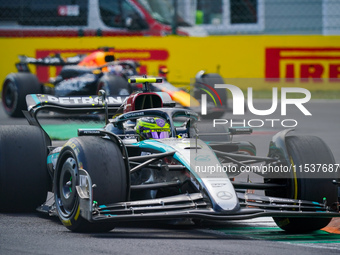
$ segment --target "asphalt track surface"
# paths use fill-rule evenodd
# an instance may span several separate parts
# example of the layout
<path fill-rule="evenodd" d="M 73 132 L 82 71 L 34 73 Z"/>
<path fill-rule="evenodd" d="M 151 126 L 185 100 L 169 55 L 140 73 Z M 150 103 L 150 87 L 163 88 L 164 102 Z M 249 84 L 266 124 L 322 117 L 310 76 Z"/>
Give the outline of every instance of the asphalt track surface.
<path fill-rule="evenodd" d="M 270 218 L 262 218 L 244 221 L 226 222 L 204 222 L 200 225 L 193 225 L 188 222 L 157 222 L 127 223 L 118 226 L 109 233 L 101 234 L 82 234 L 72 233 L 59 223 L 58 219 L 44 216 L 38 213 L 28 214 L 0 214 L 0 255 L 15 254 L 150 254 L 301 254 L 340 254 L 340 235 L 328 233 L 324 231 L 317 231 L 309 234 L 299 235 L 286 234 L 277 227 Z M 272 119 L 296 119 L 298 123 L 295 133 L 305 135 L 315 135 L 321 137 L 329 146 L 333 152 L 336 162 L 340 164 L 340 100 L 332 101 L 319 101 L 311 101 L 305 106 L 312 113 L 312 117 L 306 117 L 298 110 L 294 106 L 288 107 L 287 116 L 281 116 L 279 111 L 268 117 Z M 279 124 L 273 128 L 266 126 L 256 129 L 253 135 L 235 137 L 234 140 L 247 140 L 252 142 L 257 146 L 258 155 L 266 155 L 270 139 L 274 133 L 284 129 Z M 26 125 L 26 121 L 22 119 L 9 119 L 0 107 L 0 125 Z M 270 103 L 266 100 L 257 102 L 256 106 L 266 109 L 270 108 Z M 248 112 L 244 117 L 236 119 L 266 119 L 266 117 L 255 116 Z M 229 114 L 223 117 L 230 120 Z"/>

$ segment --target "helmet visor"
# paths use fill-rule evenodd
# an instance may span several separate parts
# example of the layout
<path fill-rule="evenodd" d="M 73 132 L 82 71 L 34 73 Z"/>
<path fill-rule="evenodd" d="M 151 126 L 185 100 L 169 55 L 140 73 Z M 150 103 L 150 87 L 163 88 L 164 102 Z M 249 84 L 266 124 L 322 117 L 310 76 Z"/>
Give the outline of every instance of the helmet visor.
<path fill-rule="evenodd" d="M 155 132 L 157 131 L 153 131 L 145 133 L 144 134 L 145 138 L 148 139 L 158 139 L 169 138 L 169 132 L 167 131 Z"/>

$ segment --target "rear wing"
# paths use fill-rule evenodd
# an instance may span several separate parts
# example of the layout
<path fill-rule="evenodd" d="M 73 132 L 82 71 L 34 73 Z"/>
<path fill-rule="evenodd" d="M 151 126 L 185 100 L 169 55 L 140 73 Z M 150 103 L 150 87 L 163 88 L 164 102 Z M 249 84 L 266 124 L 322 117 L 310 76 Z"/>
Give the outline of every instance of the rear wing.
<path fill-rule="evenodd" d="M 29 113 L 31 113 L 39 111 L 43 109 L 48 110 L 54 110 L 60 112 L 73 112 L 77 113 L 96 112 L 100 112 L 105 110 L 105 103 L 107 103 L 108 108 L 109 112 L 115 111 L 119 110 L 124 102 L 129 96 L 107 96 L 105 101 L 102 96 L 96 96 L 98 95 L 90 96 L 81 96 L 59 97 L 50 95 L 42 94 L 31 94 L 26 96 L 26 101 Z"/>
<path fill-rule="evenodd" d="M 20 64 L 21 63 L 28 64 L 43 65 L 47 66 L 52 65 L 61 65 L 59 66 L 68 65 L 75 65 L 79 63 L 79 62 L 86 56 L 82 54 L 71 57 L 66 58 L 62 58 L 59 54 L 55 54 L 55 56 L 49 56 L 42 58 L 36 58 L 30 57 L 23 55 L 19 55 Z"/>
<path fill-rule="evenodd" d="M 85 55 L 80 54 L 73 57 L 66 58 L 62 58 L 59 54 L 55 54 L 55 56 L 49 56 L 42 58 L 36 58 L 30 57 L 23 55 L 19 55 L 19 62 L 15 64 L 16 67 L 19 72 L 30 72 L 30 68 L 29 70 L 28 64 L 31 64 L 39 66 L 58 66 L 73 65 L 77 65 L 85 56 Z"/>
<path fill-rule="evenodd" d="M 64 58 L 61 57 L 60 54 L 55 54 L 55 56 L 49 56 L 42 58 L 38 58 L 30 57 L 23 55 L 19 55 L 19 60 L 20 60 L 17 64 L 16 62 L 16 67 L 19 72 L 30 72 L 28 65 L 29 64 L 40 66 L 60 66 L 73 65 L 77 65 L 87 56 L 84 54 L 80 54 L 72 57 Z M 130 66 L 130 67 L 135 69 L 139 66 L 139 62 L 132 60 L 119 60 L 115 61 L 107 61 L 107 63 L 103 65 L 97 66 L 92 66 L 88 68 L 91 70 L 101 69 L 103 68 L 112 65 L 121 65 Z"/>
<path fill-rule="evenodd" d="M 60 97 L 44 94 L 30 94 L 26 96 L 26 100 L 28 111 L 32 117 L 38 112 L 42 110 L 52 110 L 57 112 L 68 113 L 82 113 L 105 112 L 107 103 L 107 107 L 108 113 L 113 114 L 120 112 L 123 112 L 123 108 L 126 108 L 126 104 L 129 98 L 136 99 L 144 95 L 149 98 L 151 94 L 155 95 L 161 99 L 164 107 L 174 107 L 175 105 L 170 96 L 165 92 L 153 92 L 151 93 L 137 93 L 130 96 L 105 96 L 101 95 L 85 96 L 78 96 Z M 142 101 L 147 105 L 147 100 L 145 99 Z M 137 109 L 141 109 L 145 107 L 141 107 Z M 160 107 L 158 106 L 152 106 L 155 107 Z"/>
<path fill-rule="evenodd" d="M 129 96 L 82 96 L 62 97 L 58 97 L 50 95 L 42 94 L 30 94 L 26 96 L 26 100 L 28 111 L 22 111 L 29 124 L 35 126 L 39 127 L 43 130 L 48 145 L 51 145 L 51 139 L 41 126 L 38 120 L 37 116 L 38 112 L 43 111 L 52 111 L 64 114 L 88 114 L 105 113 L 106 117 L 107 117 L 109 113 L 113 115 L 123 110 L 123 104 L 128 97 Z"/>

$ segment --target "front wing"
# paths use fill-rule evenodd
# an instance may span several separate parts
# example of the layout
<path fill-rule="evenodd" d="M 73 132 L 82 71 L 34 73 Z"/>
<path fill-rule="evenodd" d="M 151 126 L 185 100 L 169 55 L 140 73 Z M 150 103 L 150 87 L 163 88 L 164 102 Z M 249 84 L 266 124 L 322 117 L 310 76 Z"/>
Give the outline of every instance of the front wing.
<path fill-rule="evenodd" d="M 92 193 L 91 189 L 92 185 L 91 179 L 85 170 L 80 170 L 80 185 L 76 187 L 80 198 L 80 210 L 81 216 L 91 222 L 104 221 L 130 221 L 153 220 L 185 218 L 194 218 L 210 220 L 242 220 L 260 217 L 286 217 L 325 218 L 340 217 L 340 213 L 335 211 L 331 211 L 329 207 L 324 204 L 310 201 L 271 197 L 238 192 L 237 195 L 240 205 L 237 210 L 227 211 L 217 211 L 213 209 L 209 200 L 206 196 L 201 193 L 184 194 L 162 198 L 127 202 L 121 202 L 108 205 L 100 205 L 92 199 Z"/>

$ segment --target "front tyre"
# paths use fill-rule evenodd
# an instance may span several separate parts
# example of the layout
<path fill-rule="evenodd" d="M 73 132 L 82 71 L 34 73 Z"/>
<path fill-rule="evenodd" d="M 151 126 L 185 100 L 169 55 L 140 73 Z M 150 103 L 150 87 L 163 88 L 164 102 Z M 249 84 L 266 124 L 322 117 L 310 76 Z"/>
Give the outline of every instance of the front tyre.
<path fill-rule="evenodd" d="M 322 203 L 324 198 L 326 198 L 328 206 L 331 206 L 338 201 L 338 187 L 331 182 L 335 179 L 336 181 L 339 177 L 338 173 L 328 174 L 327 178 L 310 178 L 309 174 L 304 171 L 296 171 L 296 176 L 293 176 L 285 180 L 274 180 L 283 182 L 289 187 L 284 191 L 272 193 L 273 192 L 266 192 L 267 195 L 271 195 L 318 202 Z M 317 137 L 313 136 L 288 136 L 286 139 L 286 144 L 291 163 L 297 167 L 307 164 L 317 164 L 334 165 L 335 161 L 332 153 L 324 141 Z M 331 219 L 329 218 L 280 218 L 274 217 L 273 219 L 280 228 L 288 232 L 299 233 L 315 231 L 327 226 Z"/>
<path fill-rule="evenodd" d="M 79 137 L 69 140 L 62 150 L 58 159 L 54 181 L 55 200 L 58 215 L 61 221 L 69 230 L 77 232 L 104 232 L 109 231 L 115 227 L 114 223 L 108 222 L 92 223 L 83 218 L 80 214 L 79 197 L 76 191 L 76 186 L 79 185 L 79 169 L 85 169 L 89 174 L 93 183 L 96 187 L 93 192 L 93 199 L 100 205 L 110 204 L 127 200 L 127 174 L 121 152 L 116 144 L 106 139 L 98 137 Z"/>

